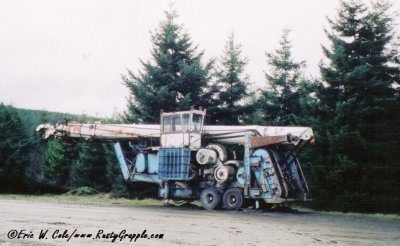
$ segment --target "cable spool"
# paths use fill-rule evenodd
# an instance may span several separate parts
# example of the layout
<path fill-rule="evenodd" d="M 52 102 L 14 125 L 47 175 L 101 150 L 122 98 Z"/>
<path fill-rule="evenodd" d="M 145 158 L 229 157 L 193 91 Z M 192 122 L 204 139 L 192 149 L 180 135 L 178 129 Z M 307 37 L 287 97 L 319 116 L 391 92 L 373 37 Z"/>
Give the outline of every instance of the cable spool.
<path fill-rule="evenodd" d="M 226 165 L 228 166 L 219 166 L 215 168 L 214 173 L 214 177 L 216 181 L 220 183 L 224 183 L 228 181 L 233 179 L 235 175 L 235 170 L 232 166 Z"/>
<path fill-rule="evenodd" d="M 227 152 L 224 146 L 221 146 L 223 145 L 212 143 L 214 144 L 209 144 L 205 147 L 208 149 L 212 149 L 214 150 L 218 153 L 218 157 L 221 162 L 225 162 L 227 160 L 228 156 L 227 157 Z"/>
<path fill-rule="evenodd" d="M 211 149 L 202 148 L 197 151 L 196 158 L 197 162 L 201 165 L 214 164 L 217 162 L 218 158 L 217 153 L 215 150 Z"/>

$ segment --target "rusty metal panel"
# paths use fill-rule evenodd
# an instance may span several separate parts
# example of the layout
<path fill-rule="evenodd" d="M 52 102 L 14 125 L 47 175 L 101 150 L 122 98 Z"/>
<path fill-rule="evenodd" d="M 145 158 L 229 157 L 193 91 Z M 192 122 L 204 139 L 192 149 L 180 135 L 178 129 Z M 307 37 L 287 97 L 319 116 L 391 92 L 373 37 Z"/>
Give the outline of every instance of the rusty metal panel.
<path fill-rule="evenodd" d="M 286 142 L 288 140 L 287 135 L 279 135 L 277 136 L 268 136 L 254 137 L 252 138 L 250 143 L 250 147 L 253 148 L 274 144 Z"/>

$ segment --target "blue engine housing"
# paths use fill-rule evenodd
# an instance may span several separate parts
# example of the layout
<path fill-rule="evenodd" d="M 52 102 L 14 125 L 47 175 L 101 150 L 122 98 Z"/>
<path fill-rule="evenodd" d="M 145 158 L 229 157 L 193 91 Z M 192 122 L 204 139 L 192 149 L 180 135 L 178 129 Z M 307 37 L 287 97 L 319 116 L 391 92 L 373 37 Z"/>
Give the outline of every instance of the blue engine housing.
<path fill-rule="evenodd" d="M 191 148 L 160 148 L 159 153 L 159 159 L 158 174 L 160 180 L 175 180 L 184 181 L 189 180 L 189 173 L 191 158 Z"/>

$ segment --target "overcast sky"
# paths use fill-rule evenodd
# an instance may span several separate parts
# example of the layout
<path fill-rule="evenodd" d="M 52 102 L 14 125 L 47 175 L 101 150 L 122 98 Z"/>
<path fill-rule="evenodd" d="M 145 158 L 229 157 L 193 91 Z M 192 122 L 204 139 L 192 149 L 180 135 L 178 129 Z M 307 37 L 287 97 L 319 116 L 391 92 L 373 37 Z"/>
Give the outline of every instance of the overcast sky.
<path fill-rule="evenodd" d="M 156 29 L 160 21 L 165 19 L 164 10 L 168 9 L 169 3 L 173 2 L 179 14 L 178 22 L 184 25 L 186 31 L 191 35 L 193 43 L 198 45 L 200 49 L 205 51 L 205 58 L 220 57 L 229 33 L 234 32 L 237 42 L 241 43 L 243 53 L 249 60 L 247 72 L 252 80 L 260 85 L 264 82 L 263 72 L 266 68 L 265 52 L 276 48 L 283 29 L 287 27 L 292 30 L 290 36 L 293 46 L 295 60 L 305 60 L 308 66 L 307 73 L 318 77 L 318 63 L 322 57 L 321 44 L 327 43 L 323 28 L 327 26 L 326 16 L 334 16 L 340 1 L 335 0 L 282 0 L 278 1 L 268 0 L 258 1 L 208 0 L 190 1 L 186 0 L 170 1 L 144 1 L 123 0 L 104 1 L 96 0 L 34 1 L 2 0 L 0 10 L 0 101 L 17 107 L 102 116 L 111 116 L 112 112 L 125 110 L 128 89 L 122 84 L 121 74 L 125 74 L 127 67 L 135 72 L 140 69 L 139 59 L 149 60 L 151 44 L 150 32 Z"/>

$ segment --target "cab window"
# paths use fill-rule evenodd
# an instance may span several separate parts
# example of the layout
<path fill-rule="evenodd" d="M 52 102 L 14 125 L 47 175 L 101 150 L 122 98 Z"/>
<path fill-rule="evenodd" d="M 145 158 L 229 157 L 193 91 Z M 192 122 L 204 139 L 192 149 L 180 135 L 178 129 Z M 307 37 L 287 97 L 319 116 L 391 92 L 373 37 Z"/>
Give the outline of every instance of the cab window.
<path fill-rule="evenodd" d="M 201 132 L 202 128 L 202 119 L 203 119 L 202 115 L 198 114 L 192 114 L 194 115 L 187 113 L 183 114 L 179 114 L 173 115 L 163 116 L 163 132 L 181 132 L 186 131 Z"/>
<path fill-rule="evenodd" d="M 190 129 L 190 114 L 184 114 L 183 113 L 182 118 L 183 131 L 189 131 Z"/>
<path fill-rule="evenodd" d="M 193 114 L 193 131 L 198 132 L 202 131 L 201 130 L 202 122 L 202 115 L 198 114 Z"/>
<path fill-rule="evenodd" d="M 171 132 L 172 130 L 172 117 L 170 116 L 164 116 L 163 119 L 163 132 Z"/>
<path fill-rule="evenodd" d="M 173 118 L 173 130 L 174 132 L 178 132 L 182 131 L 182 128 L 181 115 L 174 115 Z"/>
<path fill-rule="evenodd" d="M 163 132 L 178 132 L 182 131 L 182 124 L 181 115 L 172 115 L 168 116 L 164 116 L 163 119 Z"/>

